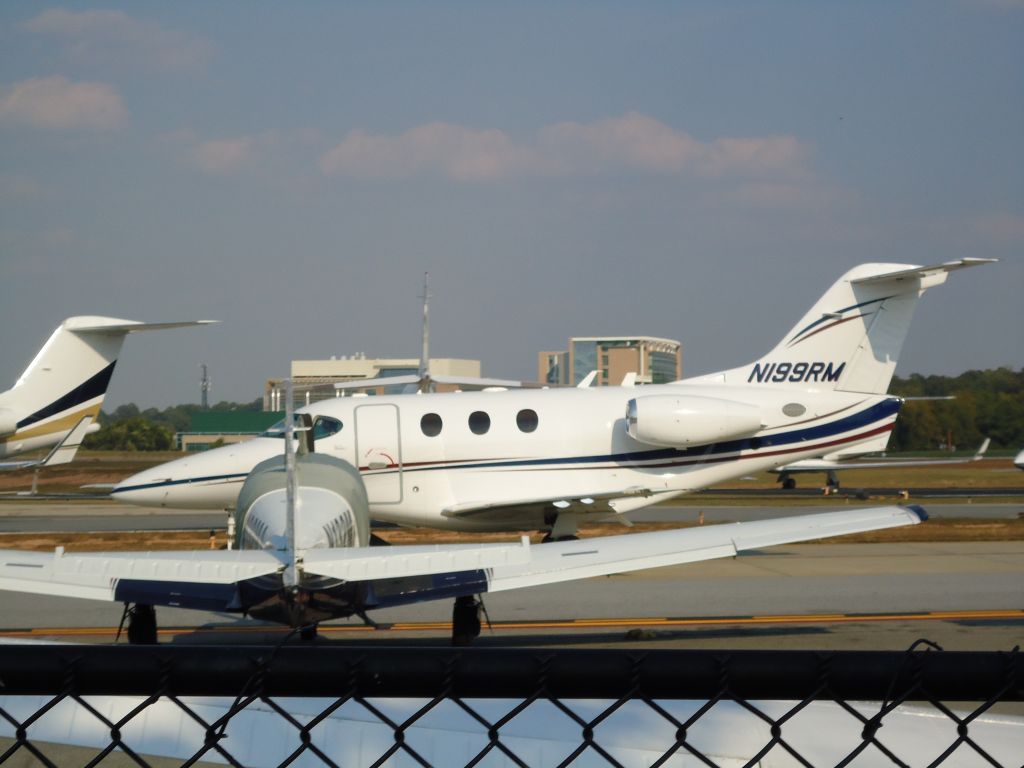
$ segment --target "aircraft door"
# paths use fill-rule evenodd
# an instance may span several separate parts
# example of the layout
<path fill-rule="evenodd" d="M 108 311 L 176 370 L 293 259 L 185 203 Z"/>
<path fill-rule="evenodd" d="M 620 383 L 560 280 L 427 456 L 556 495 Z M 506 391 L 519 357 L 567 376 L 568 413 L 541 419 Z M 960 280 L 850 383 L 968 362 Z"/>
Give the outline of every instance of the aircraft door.
<path fill-rule="evenodd" d="M 355 407 L 356 455 L 371 504 L 400 503 L 403 498 L 403 476 L 398 406 L 392 404 L 368 404 Z"/>

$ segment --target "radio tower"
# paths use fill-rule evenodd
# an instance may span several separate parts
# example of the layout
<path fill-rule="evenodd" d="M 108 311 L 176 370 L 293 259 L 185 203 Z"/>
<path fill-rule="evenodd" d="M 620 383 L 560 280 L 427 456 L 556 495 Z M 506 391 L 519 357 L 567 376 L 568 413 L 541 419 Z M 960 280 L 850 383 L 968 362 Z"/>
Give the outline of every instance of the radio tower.
<path fill-rule="evenodd" d="M 205 363 L 201 365 L 202 372 L 201 385 L 201 406 L 202 410 L 208 410 L 208 395 L 211 382 L 208 376 L 207 366 Z"/>

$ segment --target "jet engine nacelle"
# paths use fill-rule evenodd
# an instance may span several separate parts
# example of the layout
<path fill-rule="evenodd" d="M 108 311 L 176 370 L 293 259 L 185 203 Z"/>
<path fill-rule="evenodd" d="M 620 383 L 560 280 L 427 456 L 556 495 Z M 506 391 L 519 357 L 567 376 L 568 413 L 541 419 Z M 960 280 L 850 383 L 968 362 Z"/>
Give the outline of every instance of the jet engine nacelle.
<path fill-rule="evenodd" d="M 9 409 L 0 409 L 0 435 L 12 434 L 16 431 L 18 418 L 16 413 Z"/>
<path fill-rule="evenodd" d="M 628 404 L 626 418 L 629 435 L 635 440 L 650 444 L 680 448 L 695 445 L 708 444 L 751 435 L 763 427 L 760 409 L 750 404 L 717 398 L 686 395 L 653 395 L 631 399 Z"/>

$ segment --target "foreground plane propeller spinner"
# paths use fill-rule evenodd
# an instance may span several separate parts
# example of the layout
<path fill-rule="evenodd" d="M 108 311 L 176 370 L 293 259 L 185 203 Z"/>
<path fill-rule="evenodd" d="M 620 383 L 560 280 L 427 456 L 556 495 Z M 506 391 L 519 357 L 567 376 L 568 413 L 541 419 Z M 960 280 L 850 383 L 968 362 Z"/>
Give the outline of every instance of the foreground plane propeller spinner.
<path fill-rule="evenodd" d="M 844 274 L 769 353 L 747 366 L 663 385 L 452 393 L 326 400 L 299 410 L 312 418 L 316 452 L 357 467 L 365 484 L 371 518 L 401 524 L 463 530 L 549 529 L 553 538 L 572 536 L 580 520 L 621 520 L 623 513 L 736 477 L 839 451 L 878 449 L 892 430 L 902 400 L 886 394 L 917 300 L 927 289 L 942 284 L 953 271 L 990 262 L 986 259 L 965 259 L 937 265 L 863 264 Z M 259 462 L 281 454 L 282 425 L 258 438 L 177 460 L 129 477 L 112 490 L 113 498 L 132 504 L 183 508 L 234 509 L 245 478 Z"/>

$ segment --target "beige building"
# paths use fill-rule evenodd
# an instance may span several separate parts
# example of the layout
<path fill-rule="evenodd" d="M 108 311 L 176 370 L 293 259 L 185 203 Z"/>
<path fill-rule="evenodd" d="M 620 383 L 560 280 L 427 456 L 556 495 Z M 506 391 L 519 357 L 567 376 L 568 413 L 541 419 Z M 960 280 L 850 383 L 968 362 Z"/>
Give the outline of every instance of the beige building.
<path fill-rule="evenodd" d="M 291 368 L 295 405 L 299 406 L 339 396 L 334 387 L 335 383 L 418 374 L 420 361 L 415 358 L 368 358 L 361 354 L 348 357 L 342 357 L 323 360 L 292 360 Z M 444 358 L 431 358 L 428 367 L 431 375 L 480 378 L 481 364 L 479 360 Z M 271 379 L 266 382 L 263 401 L 264 410 L 284 410 L 283 379 Z M 392 387 L 383 385 L 351 390 L 347 394 L 364 393 L 373 395 L 402 393 L 404 385 Z M 437 384 L 436 391 L 449 391 L 455 389 L 454 385 Z"/>
<path fill-rule="evenodd" d="M 576 386 L 592 371 L 597 371 L 596 385 L 619 385 L 628 372 L 636 374 L 636 382 L 642 384 L 662 384 L 682 378 L 681 345 L 679 341 L 652 337 L 574 337 L 569 339 L 567 351 L 541 351 L 538 356 L 538 379 L 549 386 Z"/>

